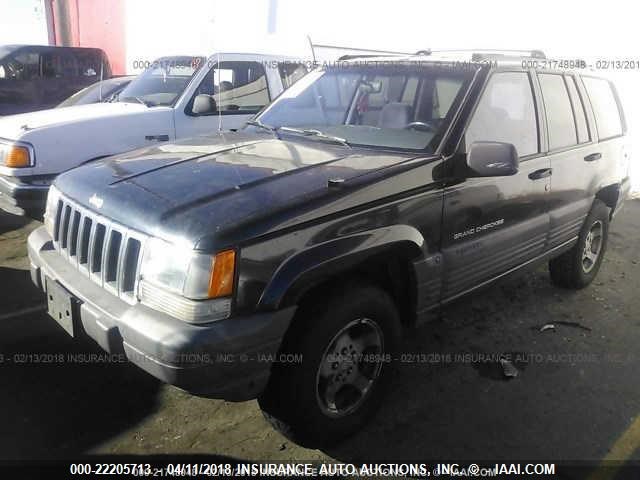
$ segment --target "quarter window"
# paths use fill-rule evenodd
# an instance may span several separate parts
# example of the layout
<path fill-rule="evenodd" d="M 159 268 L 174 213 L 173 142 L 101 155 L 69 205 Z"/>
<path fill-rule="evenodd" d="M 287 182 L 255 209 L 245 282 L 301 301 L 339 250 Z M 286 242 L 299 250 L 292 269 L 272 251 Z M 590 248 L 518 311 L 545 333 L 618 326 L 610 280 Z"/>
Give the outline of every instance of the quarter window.
<path fill-rule="evenodd" d="M 556 74 L 539 74 L 541 89 L 545 107 L 548 127 L 549 149 L 555 150 L 572 146 L 577 144 L 577 138 L 576 127 L 571 104 L 563 76 Z"/>
<path fill-rule="evenodd" d="M 538 136 L 536 114 L 531 85 L 528 74 L 524 72 L 504 72 L 493 74 L 490 78 L 465 135 L 465 143 L 468 149 L 474 141 L 490 141 L 510 143 L 516 147 L 519 156 L 522 157 L 538 153 Z"/>
<path fill-rule="evenodd" d="M 102 59 L 100 55 L 92 52 L 75 52 L 75 54 L 78 64 L 80 75 L 86 77 L 96 77 L 101 76 L 105 78 L 110 77 L 109 72 L 105 70 L 106 66 L 102 64 Z"/>
<path fill-rule="evenodd" d="M 590 140 L 584 107 L 582 100 L 578 92 L 575 82 L 575 78 L 571 77 L 566 77 L 566 82 L 574 112 L 578 138 L 578 143 L 582 144 Z"/>
<path fill-rule="evenodd" d="M 623 131 L 621 115 L 611 84 L 605 79 L 589 77 L 583 77 L 584 84 L 586 89 L 594 111 L 598 133 L 600 140 L 622 135 Z"/>

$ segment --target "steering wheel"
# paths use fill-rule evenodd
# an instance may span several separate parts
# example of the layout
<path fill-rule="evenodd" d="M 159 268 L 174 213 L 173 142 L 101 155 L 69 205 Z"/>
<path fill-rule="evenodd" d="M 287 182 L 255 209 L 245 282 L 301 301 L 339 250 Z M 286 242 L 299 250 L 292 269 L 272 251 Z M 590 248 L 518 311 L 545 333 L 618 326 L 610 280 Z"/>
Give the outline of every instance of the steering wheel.
<path fill-rule="evenodd" d="M 433 125 L 427 122 L 417 121 L 415 121 L 408 124 L 403 128 L 406 129 L 414 129 L 418 131 L 430 132 L 435 131 L 435 129 Z"/>

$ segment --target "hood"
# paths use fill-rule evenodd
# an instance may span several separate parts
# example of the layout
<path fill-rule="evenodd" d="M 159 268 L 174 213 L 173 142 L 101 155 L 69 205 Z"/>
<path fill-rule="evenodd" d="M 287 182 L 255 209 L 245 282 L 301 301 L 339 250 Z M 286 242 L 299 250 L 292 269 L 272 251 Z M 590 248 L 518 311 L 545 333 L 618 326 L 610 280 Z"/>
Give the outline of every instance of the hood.
<path fill-rule="evenodd" d="M 0 137 L 14 140 L 18 140 L 27 132 L 48 127 L 80 122 L 90 119 L 118 117 L 148 110 L 145 105 L 134 103 L 116 102 L 112 103 L 100 103 L 45 110 L 8 116 L 0 118 Z"/>
<path fill-rule="evenodd" d="M 314 140 L 279 140 L 267 135 L 242 132 L 190 139 L 121 155 L 82 166 L 58 177 L 56 184 L 63 193 L 91 210 L 96 210 L 87 202 L 94 195 L 103 200 L 99 213 L 131 228 L 171 241 L 187 241 L 197 247 L 204 237 L 213 235 L 224 236 L 225 231 L 237 230 L 238 225 L 263 220 L 263 224 L 251 232 L 252 237 L 274 228 L 275 215 L 289 210 L 293 216 L 301 205 L 326 196 L 343 194 L 347 189 L 328 186 L 330 178 L 346 182 L 398 164 L 414 157 L 408 154 L 394 154 L 355 149 Z"/>

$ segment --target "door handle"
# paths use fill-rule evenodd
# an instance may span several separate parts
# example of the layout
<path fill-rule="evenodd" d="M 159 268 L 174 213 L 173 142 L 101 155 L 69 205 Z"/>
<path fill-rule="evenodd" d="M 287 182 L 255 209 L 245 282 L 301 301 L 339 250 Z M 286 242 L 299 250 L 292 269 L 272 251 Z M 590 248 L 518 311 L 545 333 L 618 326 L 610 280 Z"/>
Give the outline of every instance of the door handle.
<path fill-rule="evenodd" d="M 588 155 L 584 157 L 584 161 L 589 162 L 595 161 L 600 159 L 602 158 L 602 154 L 599 152 L 595 153 L 593 153 Z"/>
<path fill-rule="evenodd" d="M 529 179 L 534 180 L 536 180 L 548 177 L 552 175 L 552 168 L 548 168 L 544 169 L 536 170 L 528 175 Z"/>

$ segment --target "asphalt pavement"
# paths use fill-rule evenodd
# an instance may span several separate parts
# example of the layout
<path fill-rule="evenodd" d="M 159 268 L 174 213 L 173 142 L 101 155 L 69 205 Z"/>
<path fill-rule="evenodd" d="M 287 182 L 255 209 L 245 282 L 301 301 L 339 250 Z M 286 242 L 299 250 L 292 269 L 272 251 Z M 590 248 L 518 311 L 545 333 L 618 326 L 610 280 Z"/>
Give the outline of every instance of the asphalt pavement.
<path fill-rule="evenodd" d="M 224 458 L 259 460 L 370 462 L 410 462 L 428 459 L 484 461 L 526 459 L 598 462 L 640 460 L 640 243 L 640 201 L 629 201 L 612 226 L 607 256 L 595 283 L 582 291 L 561 290 L 550 283 L 546 267 L 460 300 L 443 310 L 440 318 L 416 331 L 403 345 L 404 361 L 397 368 L 390 394 L 376 418 L 360 433 L 328 450 L 308 450 L 292 443 L 273 430 L 262 417 L 256 402 L 232 403 L 194 397 L 159 382 L 129 363 L 108 361 L 95 343 L 71 339 L 46 313 L 44 297 L 30 283 L 25 238 L 38 224 L 0 212 L 0 444 L 1 459 L 67 458 L 82 453 L 123 454 L 207 453 Z"/>

